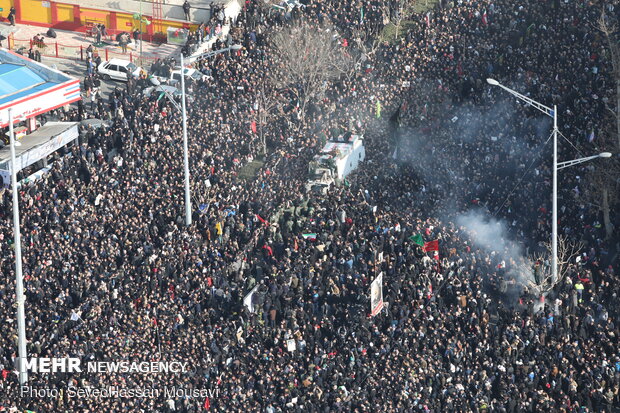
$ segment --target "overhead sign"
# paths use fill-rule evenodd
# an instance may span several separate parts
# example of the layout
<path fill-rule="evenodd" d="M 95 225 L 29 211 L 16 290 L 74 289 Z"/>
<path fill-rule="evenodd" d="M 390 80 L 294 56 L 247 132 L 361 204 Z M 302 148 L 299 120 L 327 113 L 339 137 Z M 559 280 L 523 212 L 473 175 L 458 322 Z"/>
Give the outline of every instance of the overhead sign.
<path fill-rule="evenodd" d="M 76 122 L 49 122 L 32 134 L 25 137 L 20 141 L 20 146 L 16 148 L 16 160 L 17 172 L 43 159 L 60 148 L 78 138 L 78 127 Z M 8 186 L 10 176 L 11 164 L 7 147 L 0 151 L 0 175 L 4 180 L 4 184 Z"/>
<path fill-rule="evenodd" d="M 0 127 L 4 127 L 8 126 L 8 113 L 7 108 L 11 106 L 15 123 L 36 116 L 79 100 L 81 100 L 79 80 L 77 80 L 67 82 L 38 93 L 22 98 L 0 107 Z"/>
<path fill-rule="evenodd" d="M 60 71 L 29 59 L 10 50 L 0 49 L 0 65 L 8 65 L 12 70 L 6 71 L 0 75 L 4 83 L 0 82 L 0 89 L 4 89 L 3 94 L 0 98 L 0 127 L 8 127 L 8 107 L 12 108 L 13 118 L 15 122 L 23 121 L 57 108 L 81 100 L 79 80 L 67 75 Z"/>

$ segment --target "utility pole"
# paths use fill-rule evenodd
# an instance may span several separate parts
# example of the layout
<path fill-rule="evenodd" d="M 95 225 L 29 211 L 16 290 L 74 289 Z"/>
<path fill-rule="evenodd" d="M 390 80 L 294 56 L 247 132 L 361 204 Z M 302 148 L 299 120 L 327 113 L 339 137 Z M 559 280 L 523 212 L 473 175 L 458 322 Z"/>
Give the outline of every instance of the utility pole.
<path fill-rule="evenodd" d="M 140 52 L 140 66 L 143 68 L 144 64 L 142 56 L 143 48 L 143 43 L 142 24 L 143 17 L 142 12 L 142 0 L 140 0 L 140 20 L 139 24 Z"/>
<path fill-rule="evenodd" d="M 9 124 L 11 164 L 11 178 L 12 192 L 13 212 L 14 234 L 15 265 L 16 281 L 17 320 L 18 328 L 18 368 L 20 385 L 25 385 L 28 379 L 28 374 L 26 368 L 27 353 L 26 346 L 25 321 L 25 301 L 23 289 L 23 280 L 22 265 L 21 246 L 20 227 L 17 179 L 17 167 L 15 153 L 15 142 L 13 124 L 12 108 L 8 108 Z"/>
<path fill-rule="evenodd" d="M 188 146 L 187 127 L 186 104 L 185 76 L 184 57 L 182 51 L 181 54 L 180 60 L 181 66 L 181 77 L 182 99 L 182 118 L 183 140 L 184 173 L 185 177 L 185 222 L 186 226 L 190 226 L 192 223 L 191 202 L 190 189 L 190 176 L 189 167 Z"/>
<path fill-rule="evenodd" d="M 553 111 L 553 188 L 552 211 L 552 282 L 554 283 L 558 281 L 558 230 L 557 226 L 558 222 L 557 209 L 557 174 L 558 170 L 557 163 L 557 137 L 558 133 L 557 118 L 557 106 L 554 104 Z"/>

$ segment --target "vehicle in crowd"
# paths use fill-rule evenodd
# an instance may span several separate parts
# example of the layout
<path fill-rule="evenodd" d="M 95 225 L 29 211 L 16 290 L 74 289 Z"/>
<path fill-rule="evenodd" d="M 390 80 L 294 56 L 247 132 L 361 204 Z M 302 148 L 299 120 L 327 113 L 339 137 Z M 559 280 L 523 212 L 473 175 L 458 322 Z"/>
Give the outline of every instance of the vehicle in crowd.
<path fill-rule="evenodd" d="M 110 79 L 123 81 L 127 81 L 130 75 L 137 79 L 139 77 L 143 69 L 129 61 L 115 58 L 101 63 L 98 68 L 98 72 L 104 80 L 110 80 Z"/>
<path fill-rule="evenodd" d="M 154 94 L 158 96 L 162 93 L 166 94 L 173 97 L 176 101 L 180 102 L 182 94 L 181 90 L 174 86 L 159 84 L 159 85 L 147 87 L 141 92 L 144 96 L 148 97 Z M 191 94 L 186 94 L 186 102 L 189 104 L 195 100 Z"/>
<path fill-rule="evenodd" d="M 155 92 L 162 93 L 168 93 L 176 98 L 176 97 L 180 97 L 182 93 L 176 87 L 167 85 L 159 85 L 157 86 L 152 86 L 145 88 L 142 92 L 144 96 L 149 96 L 153 93 L 157 93 Z"/>
<path fill-rule="evenodd" d="M 165 83 L 172 86 L 180 87 L 181 75 L 181 69 L 182 68 L 178 67 L 171 71 L 169 77 L 158 77 L 158 79 L 161 83 Z M 190 79 L 196 81 L 202 80 L 205 81 L 211 77 L 202 73 L 198 70 L 193 68 L 185 68 L 184 72 L 186 80 Z"/>
<path fill-rule="evenodd" d="M 309 176 L 306 186 L 306 191 L 310 192 L 327 193 L 330 187 L 334 184 L 340 184 L 353 171 L 357 169 L 359 165 L 365 158 L 365 148 L 363 144 L 363 136 L 359 135 L 354 135 L 349 132 L 340 136 L 333 140 L 328 141 L 322 149 L 320 153 L 315 156 L 309 165 Z"/>

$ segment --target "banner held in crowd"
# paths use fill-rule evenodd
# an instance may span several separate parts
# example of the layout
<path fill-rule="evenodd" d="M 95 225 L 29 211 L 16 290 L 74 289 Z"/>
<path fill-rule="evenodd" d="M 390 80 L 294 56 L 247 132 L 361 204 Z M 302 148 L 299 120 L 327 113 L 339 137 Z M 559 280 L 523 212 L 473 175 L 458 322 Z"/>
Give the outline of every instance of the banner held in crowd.
<path fill-rule="evenodd" d="M 253 297 L 253 296 L 258 289 L 259 285 L 256 285 L 244 298 L 243 302 L 244 306 L 246 306 L 251 313 L 255 312 L 254 306 L 252 301 Z"/>
<path fill-rule="evenodd" d="M 375 280 L 371 283 L 371 316 L 376 316 L 382 309 L 384 305 L 382 287 L 382 281 L 383 273 L 380 273 Z"/>
<path fill-rule="evenodd" d="M 424 252 L 439 251 L 439 247 L 438 240 L 433 240 L 435 241 L 426 242 L 424 243 L 423 250 Z"/>

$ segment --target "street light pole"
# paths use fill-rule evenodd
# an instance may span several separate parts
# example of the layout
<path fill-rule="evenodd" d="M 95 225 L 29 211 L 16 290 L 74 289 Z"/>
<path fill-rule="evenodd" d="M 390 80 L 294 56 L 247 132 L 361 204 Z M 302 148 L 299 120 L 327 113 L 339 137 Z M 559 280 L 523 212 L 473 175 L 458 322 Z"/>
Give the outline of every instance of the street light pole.
<path fill-rule="evenodd" d="M 25 301 L 23 289 L 23 280 L 22 265 L 21 246 L 20 227 L 17 180 L 17 167 L 15 155 L 15 142 L 13 124 L 12 108 L 8 108 L 9 124 L 11 166 L 11 178 L 12 192 L 13 212 L 14 234 L 15 263 L 16 281 L 17 321 L 18 327 L 18 359 L 19 379 L 20 385 L 24 385 L 28 379 L 28 374 L 25 367 L 27 356 L 25 326 Z"/>
<path fill-rule="evenodd" d="M 558 133 L 557 118 L 557 106 L 554 104 L 553 111 L 553 183 L 552 216 L 552 283 L 555 283 L 558 279 L 557 250 L 558 236 L 557 227 L 558 223 L 557 210 L 557 171 L 558 173 L 557 164 L 557 137 Z"/>
<path fill-rule="evenodd" d="M 236 44 L 234 44 L 229 47 L 221 49 L 215 51 L 211 51 L 198 54 L 199 55 L 189 56 L 188 60 L 190 64 L 201 58 L 205 58 L 215 56 L 215 55 L 227 52 L 236 51 L 242 49 L 242 45 Z"/>
<path fill-rule="evenodd" d="M 525 101 L 529 105 L 537 109 L 547 115 L 553 118 L 553 167 L 552 200 L 552 282 L 557 281 L 557 220 L 557 137 L 558 133 L 557 118 L 557 106 L 553 105 L 553 109 L 538 102 L 507 87 L 501 84 L 497 81 L 493 79 L 487 79 L 487 83 L 491 85 L 500 87 L 521 100 Z"/>
<path fill-rule="evenodd" d="M 190 226 L 192 222 L 191 199 L 190 180 L 187 127 L 186 99 L 184 55 L 181 52 L 180 59 L 181 84 L 182 100 L 180 110 L 182 114 L 183 146 L 184 172 L 184 187 L 185 209 L 185 222 L 186 226 Z M 228 51 L 236 51 L 241 49 L 242 45 L 233 45 L 227 48 L 215 51 L 203 53 L 196 56 L 190 57 L 190 63 L 201 57 L 206 57 L 211 56 Z M 173 98 L 164 89 L 164 92 L 174 106 L 179 109 Z M 155 87 L 161 84 L 156 78 L 151 78 L 151 82 Z"/>
<path fill-rule="evenodd" d="M 140 53 L 140 66 L 144 66 L 143 57 L 142 59 L 143 53 L 143 45 L 142 26 L 142 21 L 143 17 L 142 12 L 142 0 L 140 0 L 140 18 L 139 29 Z"/>
<path fill-rule="evenodd" d="M 553 118 L 553 172 L 552 195 L 552 282 L 556 282 L 558 278 L 558 231 L 557 227 L 558 223 L 557 210 L 557 174 L 558 170 L 570 166 L 600 157 L 605 158 L 611 157 L 611 153 L 606 152 L 593 156 L 560 163 L 558 168 L 557 153 L 558 121 L 557 114 L 557 105 L 553 105 L 553 109 L 515 91 L 501 84 L 496 80 L 488 78 L 487 81 L 490 85 L 499 87 L 505 90 L 511 94 L 547 115 Z"/>
<path fill-rule="evenodd" d="M 182 117 L 183 139 L 184 174 L 185 176 L 185 222 L 186 226 L 190 226 L 192 222 L 190 184 L 189 161 L 188 152 L 187 124 L 186 107 L 185 72 L 183 52 L 181 54 L 180 60 L 181 66 L 181 77 L 182 99 Z"/>

